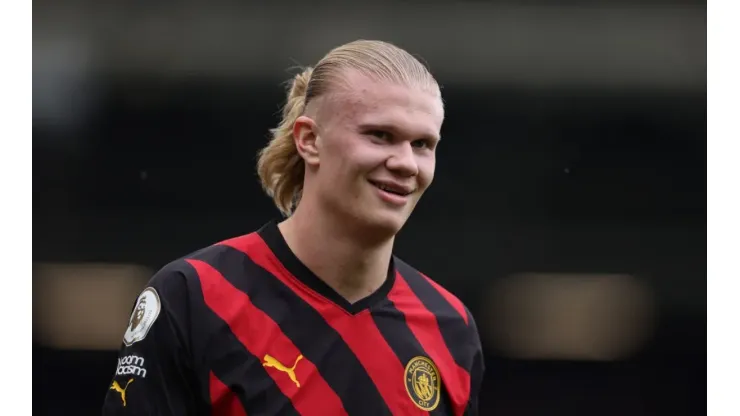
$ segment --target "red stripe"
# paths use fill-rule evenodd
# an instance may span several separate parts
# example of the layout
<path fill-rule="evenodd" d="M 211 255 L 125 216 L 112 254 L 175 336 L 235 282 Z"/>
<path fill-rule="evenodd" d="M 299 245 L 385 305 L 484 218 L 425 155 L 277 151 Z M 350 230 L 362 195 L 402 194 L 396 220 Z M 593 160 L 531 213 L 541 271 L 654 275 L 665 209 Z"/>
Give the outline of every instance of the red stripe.
<path fill-rule="evenodd" d="M 205 301 L 209 308 L 228 324 L 234 334 L 249 352 L 264 363 L 266 354 L 268 354 L 287 367 L 295 367 L 294 371 L 298 382 L 312 380 L 298 387 L 291 379 L 288 373 L 280 371 L 273 367 L 266 367 L 267 372 L 285 396 L 289 397 L 300 415 L 347 415 L 341 400 L 325 381 L 311 361 L 304 357 L 300 361 L 296 361 L 301 352 L 266 313 L 254 306 L 247 294 L 237 289 L 214 268 L 205 262 L 189 259 L 188 261 L 196 270 L 199 276 Z M 292 399 L 300 396 L 300 400 Z"/>
<path fill-rule="evenodd" d="M 385 340 L 368 311 L 353 316 L 335 304 L 309 288 L 288 271 L 258 234 L 253 233 L 246 236 L 230 240 L 222 243 L 245 253 L 254 262 L 277 278 L 317 311 L 333 329 L 337 331 L 347 345 L 356 356 L 377 388 L 393 415 L 429 415 L 418 407 L 409 398 L 404 383 L 404 366 Z"/>
<path fill-rule="evenodd" d="M 209 387 L 211 402 L 211 416 L 247 416 L 247 415 L 238 398 L 221 380 L 217 378 L 213 372 L 210 372 L 209 383 Z"/>
<path fill-rule="evenodd" d="M 437 283 L 432 279 L 425 275 L 420 273 L 447 301 L 461 316 L 466 324 L 468 324 L 468 315 L 465 308 L 463 303 L 455 296 L 443 287 Z"/>
<path fill-rule="evenodd" d="M 447 347 L 434 314 L 425 307 L 421 301 L 413 292 L 400 273 L 396 273 L 396 281 L 393 288 L 389 294 L 389 299 L 394 303 L 395 307 L 405 315 L 407 323 L 411 331 L 439 369 L 446 388 L 453 403 L 454 414 L 458 416 L 462 415 L 469 400 L 470 390 L 470 374 L 456 363 L 450 351 Z"/>

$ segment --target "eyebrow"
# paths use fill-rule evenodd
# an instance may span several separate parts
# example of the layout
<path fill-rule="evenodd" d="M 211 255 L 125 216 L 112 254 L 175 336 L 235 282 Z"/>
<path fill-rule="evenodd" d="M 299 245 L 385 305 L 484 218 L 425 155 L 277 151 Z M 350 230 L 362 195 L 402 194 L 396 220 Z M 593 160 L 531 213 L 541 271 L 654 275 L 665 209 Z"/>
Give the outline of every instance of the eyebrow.
<path fill-rule="evenodd" d="M 379 123 L 371 122 L 369 123 L 363 123 L 359 125 L 359 130 L 380 130 L 387 131 L 398 134 L 401 130 L 394 125 L 389 123 Z M 427 139 L 439 142 L 442 138 L 436 134 L 422 133 L 417 139 Z"/>

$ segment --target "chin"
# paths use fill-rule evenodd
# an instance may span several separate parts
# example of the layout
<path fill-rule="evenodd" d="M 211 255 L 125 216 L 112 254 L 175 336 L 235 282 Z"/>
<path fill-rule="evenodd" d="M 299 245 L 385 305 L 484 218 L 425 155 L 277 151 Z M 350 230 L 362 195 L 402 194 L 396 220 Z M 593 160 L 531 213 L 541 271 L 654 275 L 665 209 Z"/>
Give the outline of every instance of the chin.
<path fill-rule="evenodd" d="M 405 224 L 409 216 L 402 212 L 390 212 L 381 210 L 381 212 L 369 212 L 364 215 L 362 219 L 364 224 L 368 229 L 368 232 L 378 236 L 378 237 L 389 238 L 395 236 L 402 228 Z"/>
<path fill-rule="evenodd" d="M 382 240 L 392 238 L 400 231 L 407 221 L 415 203 L 405 207 L 390 207 L 385 204 L 370 199 L 362 201 L 354 201 L 350 204 L 346 204 L 346 200 L 332 206 L 334 212 L 339 213 L 346 223 L 347 228 L 356 230 L 362 237 L 366 236 L 374 240 Z"/>
<path fill-rule="evenodd" d="M 388 234 L 394 235 L 398 233 L 406 223 L 406 218 L 394 218 L 390 216 L 386 216 L 385 218 L 379 218 L 374 220 L 372 225 L 380 231 L 383 231 Z"/>

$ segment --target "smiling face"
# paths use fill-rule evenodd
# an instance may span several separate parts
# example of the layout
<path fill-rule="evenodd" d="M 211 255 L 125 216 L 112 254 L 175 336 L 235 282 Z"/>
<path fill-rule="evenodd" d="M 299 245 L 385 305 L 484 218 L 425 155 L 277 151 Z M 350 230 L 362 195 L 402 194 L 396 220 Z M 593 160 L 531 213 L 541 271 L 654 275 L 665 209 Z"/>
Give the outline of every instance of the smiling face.
<path fill-rule="evenodd" d="M 345 73 L 345 83 L 335 91 L 317 100 L 315 104 L 314 118 L 302 117 L 297 121 L 294 133 L 299 150 L 306 161 L 306 181 L 303 198 L 315 197 L 323 208 L 357 225 L 374 228 L 394 235 L 401 229 L 421 197 L 433 180 L 435 168 L 435 153 L 444 116 L 443 106 L 438 89 L 430 91 L 418 87 L 374 80 L 356 72 Z"/>

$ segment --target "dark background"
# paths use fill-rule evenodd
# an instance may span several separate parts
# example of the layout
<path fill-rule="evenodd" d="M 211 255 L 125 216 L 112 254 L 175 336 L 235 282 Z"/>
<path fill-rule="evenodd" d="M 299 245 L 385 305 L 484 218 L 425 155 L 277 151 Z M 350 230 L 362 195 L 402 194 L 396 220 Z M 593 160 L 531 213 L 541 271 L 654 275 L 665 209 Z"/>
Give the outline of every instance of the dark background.
<path fill-rule="evenodd" d="M 656 0 L 647 4 L 608 2 L 384 2 L 361 6 L 364 12 L 347 12 L 330 2 L 319 2 L 315 10 L 329 28 L 291 37 L 290 23 L 259 38 L 239 36 L 240 23 L 222 24 L 235 16 L 262 20 L 266 28 L 303 19 L 288 1 L 284 11 L 219 2 L 199 15 L 192 3 L 170 10 L 159 3 L 110 6 L 108 10 L 77 0 L 62 8 L 49 2 L 34 2 L 33 265 L 136 264 L 155 270 L 177 257 L 224 238 L 250 232 L 279 214 L 261 191 L 254 171 L 256 151 L 265 144 L 268 129 L 276 124 L 290 65 L 315 63 L 330 47 L 363 36 L 393 41 L 424 57 L 441 82 L 447 110 L 435 181 L 396 243 L 398 254 L 457 294 L 471 309 L 480 325 L 487 356 L 482 415 L 678 415 L 703 414 L 706 404 L 706 146 L 705 3 Z M 497 324 L 491 292 L 496 281 L 525 273 L 630 274 L 649 295 L 653 323 L 644 341 L 630 353 L 611 359 L 584 359 L 575 354 L 523 357 L 499 346 L 488 332 Z M 116 364 L 116 350 L 98 347 L 65 348 L 48 341 L 37 327 L 39 310 L 52 307 L 34 293 L 33 410 L 41 414 L 98 414 Z M 471 27 L 465 8 L 476 8 L 474 15 L 492 23 L 449 46 L 429 37 L 431 23 L 418 21 L 420 35 L 397 17 L 355 28 L 331 13 L 373 17 L 396 10 L 420 7 L 449 25 L 438 37 L 449 40 L 454 27 Z M 176 38 L 173 33 L 194 33 L 188 41 L 164 43 L 161 37 Z M 505 37 L 525 28 L 540 28 L 528 38 Z M 577 46 L 567 40 L 591 35 L 592 44 Z M 106 314 L 83 303 L 78 308 L 92 314 Z M 208 31 L 194 24 L 209 17 Z M 206 33 L 205 46 L 191 42 Z M 549 38 L 561 36 L 563 43 L 547 44 Z M 308 27 L 321 27 L 323 22 L 309 19 Z M 44 278 L 34 271 L 34 289 Z M 124 332 L 125 317 L 114 330 Z M 153 45 L 141 43 L 149 35 Z"/>

